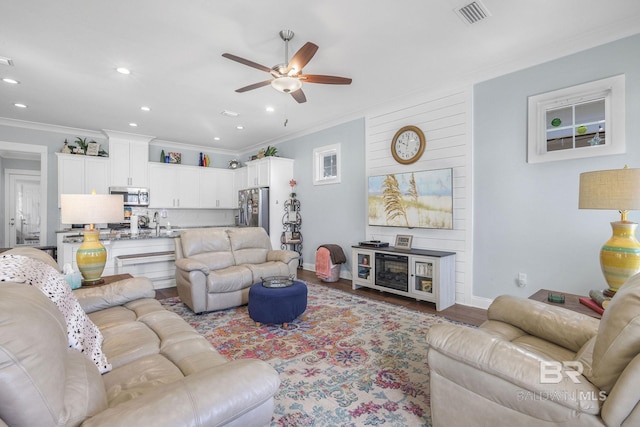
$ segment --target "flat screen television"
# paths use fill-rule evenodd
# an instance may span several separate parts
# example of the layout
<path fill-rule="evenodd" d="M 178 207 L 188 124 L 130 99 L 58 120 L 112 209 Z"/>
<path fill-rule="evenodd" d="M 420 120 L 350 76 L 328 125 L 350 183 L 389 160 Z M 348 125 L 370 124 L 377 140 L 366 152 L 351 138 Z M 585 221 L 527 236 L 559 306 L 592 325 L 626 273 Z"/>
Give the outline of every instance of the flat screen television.
<path fill-rule="evenodd" d="M 372 176 L 368 177 L 368 222 L 370 226 L 383 226 L 413 228 L 453 229 L 453 187 L 452 168 Z"/>

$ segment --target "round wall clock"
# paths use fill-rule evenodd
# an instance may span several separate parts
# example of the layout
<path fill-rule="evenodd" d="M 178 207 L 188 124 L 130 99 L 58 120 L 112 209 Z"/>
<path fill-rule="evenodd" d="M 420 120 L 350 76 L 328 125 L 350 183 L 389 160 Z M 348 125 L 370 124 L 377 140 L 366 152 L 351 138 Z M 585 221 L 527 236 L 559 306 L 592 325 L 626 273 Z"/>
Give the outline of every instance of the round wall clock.
<path fill-rule="evenodd" d="M 394 136 L 391 143 L 391 152 L 394 158 L 398 163 L 405 164 L 411 164 L 417 161 L 423 154 L 426 144 L 423 132 L 417 126 L 405 126 L 398 130 Z"/>

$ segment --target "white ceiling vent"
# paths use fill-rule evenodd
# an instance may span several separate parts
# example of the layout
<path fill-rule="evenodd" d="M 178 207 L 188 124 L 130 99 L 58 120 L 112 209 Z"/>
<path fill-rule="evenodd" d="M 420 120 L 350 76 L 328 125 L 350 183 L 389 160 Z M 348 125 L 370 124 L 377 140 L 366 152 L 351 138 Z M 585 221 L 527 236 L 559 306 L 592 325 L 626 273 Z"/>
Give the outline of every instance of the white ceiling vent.
<path fill-rule="evenodd" d="M 0 64 L 3 65 L 13 66 L 13 62 L 12 59 L 5 57 L 0 56 Z"/>
<path fill-rule="evenodd" d="M 488 10 L 480 1 L 477 0 L 462 7 L 455 10 L 456 14 L 467 24 L 473 24 L 486 18 L 492 15 Z"/>

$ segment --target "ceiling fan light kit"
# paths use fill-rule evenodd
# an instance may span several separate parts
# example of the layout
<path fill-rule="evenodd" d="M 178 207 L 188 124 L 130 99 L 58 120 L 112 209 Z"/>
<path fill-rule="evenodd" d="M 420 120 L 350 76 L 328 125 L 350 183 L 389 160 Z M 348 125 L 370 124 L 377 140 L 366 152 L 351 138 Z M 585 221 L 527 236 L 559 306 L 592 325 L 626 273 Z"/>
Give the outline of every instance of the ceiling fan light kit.
<path fill-rule="evenodd" d="M 298 78 L 286 76 L 278 77 L 271 81 L 271 86 L 277 90 L 284 93 L 290 93 L 296 91 L 302 87 L 302 82 Z"/>
<path fill-rule="evenodd" d="M 285 62 L 270 68 L 265 66 L 229 53 L 224 53 L 222 56 L 226 58 L 271 74 L 273 79 L 256 83 L 237 89 L 236 92 L 241 93 L 269 85 L 280 92 L 287 94 L 291 94 L 296 102 L 301 103 L 306 102 L 306 97 L 302 89 L 303 82 L 321 84 L 332 84 L 349 85 L 353 81 L 349 78 L 335 76 L 302 74 L 302 69 L 313 57 L 318 49 L 318 46 L 310 42 L 305 43 L 294 55 L 289 62 L 288 53 L 288 43 L 294 37 L 294 32 L 290 30 L 283 30 L 278 33 L 285 44 Z"/>

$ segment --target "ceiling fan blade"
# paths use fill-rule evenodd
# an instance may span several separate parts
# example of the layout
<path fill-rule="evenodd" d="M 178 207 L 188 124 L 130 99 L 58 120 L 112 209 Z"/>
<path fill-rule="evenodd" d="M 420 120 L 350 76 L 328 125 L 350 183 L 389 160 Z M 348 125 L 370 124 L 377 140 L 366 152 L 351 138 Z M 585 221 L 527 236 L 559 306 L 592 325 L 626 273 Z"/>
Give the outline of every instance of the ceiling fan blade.
<path fill-rule="evenodd" d="M 347 85 L 351 84 L 352 80 L 351 78 L 347 78 L 335 76 L 319 75 L 305 74 L 301 74 L 299 77 L 302 81 L 308 83 L 331 84 Z"/>
<path fill-rule="evenodd" d="M 232 54 L 226 53 L 225 53 L 221 55 L 226 58 L 240 63 L 260 70 L 268 73 L 272 72 L 270 68 L 254 62 L 237 56 Z"/>
<path fill-rule="evenodd" d="M 291 95 L 298 103 L 302 103 L 306 102 L 306 97 L 302 89 L 299 89 L 293 92 L 290 92 Z"/>
<path fill-rule="evenodd" d="M 298 74 L 303 68 L 313 57 L 318 49 L 318 46 L 311 42 L 307 42 L 303 47 L 298 50 L 289 62 L 287 69 L 288 74 L 290 70 L 295 69 Z"/>
<path fill-rule="evenodd" d="M 272 81 L 274 79 L 270 79 L 265 81 L 246 86 L 235 90 L 235 92 L 241 93 L 244 92 L 259 88 L 265 86 L 269 85 Z"/>

